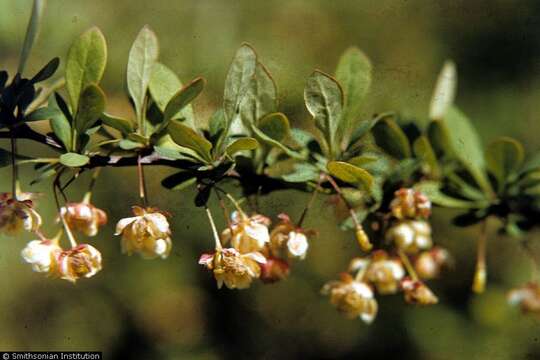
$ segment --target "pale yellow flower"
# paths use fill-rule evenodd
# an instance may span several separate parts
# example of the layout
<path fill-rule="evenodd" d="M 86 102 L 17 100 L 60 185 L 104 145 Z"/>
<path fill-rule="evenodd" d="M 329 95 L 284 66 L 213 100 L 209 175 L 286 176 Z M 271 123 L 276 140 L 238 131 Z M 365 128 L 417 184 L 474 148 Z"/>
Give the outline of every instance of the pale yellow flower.
<path fill-rule="evenodd" d="M 28 193 L 20 194 L 18 199 L 12 198 L 9 193 L 2 193 L 0 196 L 0 233 L 5 233 L 6 235 L 13 236 L 18 235 L 23 230 L 34 232 L 41 226 L 42 220 L 40 215 L 34 210 L 33 206 L 32 195 Z"/>
<path fill-rule="evenodd" d="M 431 203 L 428 197 L 422 193 L 413 189 L 407 188 L 401 188 L 395 192 L 395 196 L 390 205 L 391 211 L 394 217 L 398 219 L 412 219 L 423 218 L 425 219 L 429 217 L 431 213 Z"/>
<path fill-rule="evenodd" d="M 270 224 L 270 219 L 262 215 L 258 214 L 249 217 L 242 212 L 236 211 L 231 214 L 231 222 L 228 227 L 222 232 L 221 237 L 223 244 L 227 244 L 230 243 L 232 247 L 243 253 L 247 253 L 261 251 L 270 239 L 268 227 Z"/>
<path fill-rule="evenodd" d="M 371 323 L 376 317 L 378 306 L 371 287 L 365 282 L 354 280 L 350 274 L 342 273 L 340 281 L 331 281 L 323 286 L 322 293 L 330 296 L 330 302 L 342 313 L 349 318 L 355 318 L 360 317 L 365 323 Z"/>
<path fill-rule="evenodd" d="M 55 275 L 58 268 L 57 259 L 62 250 L 55 240 L 33 240 L 28 243 L 25 248 L 21 251 L 21 255 L 27 263 L 31 264 L 33 271 L 38 272 L 46 273 L 49 275 Z"/>
<path fill-rule="evenodd" d="M 69 250 L 62 251 L 58 256 L 58 271 L 60 278 L 73 282 L 76 282 L 80 277 L 89 278 L 93 276 L 102 269 L 102 259 L 101 254 L 97 249 L 90 245 L 86 244 L 81 244 Z"/>
<path fill-rule="evenodd" d="M 234 248 L 217 249 L 214 254 L 203 254 L 199 260 L 199 264 L 206 266 L 210 270 L 212 270 L 217 283 L 218 288 L 222 288 L 223 284 L 230 289 L 244 289 L 249 287 L 254 279 L 259 278 L 261 273 L 260 264 L 266 263 L 266 259 L 261 253 L 255 252 L 242 254 Z"/>
<path fill-rule="evenodd" d="M 122 235 L 122 252 L 130 255 L 135 252 L 140 254 L 144 258 L 150 259 L 158 257 L 167 258 L 171 250 L 172 246 L 170 226 L 164 213 L 154 208 L 143 209 L 134 205 L 133 212 L 136 216 L 122 219 L 117 223 L 115 235 Z"/>
<path fill-rule="evenodd" d="M 400 260 L 390 258 L 386 252 L 379 250 L 374 253 L 365 273 L 365 279 L 374 284 L 378 292 L 383 295 L 396 293 L 399 289 L 400 281 L 405 275 L 405 271 Z"/>
<path fill-rule="evenodd" d="M 107 214 L 102 210 L 89 203 L 82 202 L 80 203 L 69 203 L 65 206 L 61 208 L 61 214 L 65 219 L 71 229 L 82 233 L 87 236 L 96 236 L 99 227 L 105 225 L 107 222 Z"/>
<path fill-rule="evenodd" d="M 306 257 L 308 248 L 309 248 L 308 235 L 312 235 L 313 231 L 303 229 L 292 223 L 288 215 L 284 214 L 278 216 L 282 221 L 274 227 L 270 234 L 270 240 L 268 246 L 270 253 L 274 256 L 283 258 L 287 257 L 292 258 L 303 259 Z"/>
<path fill-rule="evenodd" d="M 418 255 L 414 261 L 414 266 L 418 276 L 423 279 L 426 280 L 437 278 L 439 276 L 442 269 L 451 265 L 452 263 L 452 259 L 449 253 L 446 249 L 439 247 L 435 247 L 427 251 L 422 252 Z"/>

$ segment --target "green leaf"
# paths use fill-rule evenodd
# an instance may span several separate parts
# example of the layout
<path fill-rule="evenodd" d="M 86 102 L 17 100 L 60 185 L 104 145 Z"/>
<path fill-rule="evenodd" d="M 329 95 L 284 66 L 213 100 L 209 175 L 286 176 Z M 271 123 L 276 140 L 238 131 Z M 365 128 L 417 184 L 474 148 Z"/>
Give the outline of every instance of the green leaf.
<path fill-rule="evenodd" d="M 170 100 L 167 104 L 164 113 L 164 117 L 163 121 L 167 122 L 172 119 L 175 115 L 183 109 L 197 97 L 202 91 L 205 85 L 205 81 L 202 77 L 198 77 L 190 82 L 190 83 L 178 91 Z"/>
<path fill-rule="evenodd" d="M 167 105 L 174 95 L 183 87 L 182 83 L 175 73 L 166 66 L 160 63 L 155 63 L 150 80 L 148 88 L 153 99 L 163 113 Z M 192 106 L 191 105 L 187 105 L 178 113 L 172 116 L 172 119 L 183 119 L 182 122 L 186 125 L 193 127 L 195 126 L 195 119 Z"/>
<path fill-rule="evenodd" d="M 61 111 L 60 110 L 55 108 L 46 107 L 42 107 L 33 111 L 29 114 L 25 116 L 25 122 L 29 122 L 36 121 L 51 119 L 52 117 L 57 115 L 57 112 Z"/>
<path fill-rule="evenodd" d="M 257 148 L 258 148 L 259 144 L 257 140 L 253 138 L 245 137 L 246 138 L 241 138 L 234 140 L 231 144 L 227 146 L 226 151 L 226 152 L 229 156 L 233 156 L 236 153 L 240 151 L 253 150 Z"/>
<path fill-rule="evenodd" d="M 487 167 L 496 178 L 499 186 L 499 190 L 502 190 L 505 182 L 509 176 L 517 172 L 523 164 L 524 158 L 524 149 L 522 144 L 514 139 L 509 137 L 500 137 L 492 142 L 488 147 L 486 151 L 486 159 Z"/>
<path fill-rule="evenodd" d="M 288 119 L 283 113 L 272 113 L 267 115 L 260 120 L 258 128 L 265 134 L 269 137 L 276 141 L 281 142 L 290 134 L 290 127 Z"/>
<path fill-rule="evenodd" d="M 117 130 L 126 135 L 132 133 L 134 130 L 132 122 L 126 119 L 125 119 L 104 113 L 100 114 L 100 118 L 104 124 L 109 126 Z"/>
<path fill-rule="evenodd" d="M 191 172 L 182 171 L 169 176 L 162 180 L 162 185 L 166 188 L 175 191 L 179 191 L 184 189 L 196 183 L 196 178 Z"/>
<path fill-rule="evenodd" d="M 416 139 L 413 145 L 414 152 L 417 157 L 422 160 L 424 164 L 428 166 L 428 172 L 435 177 L 440 177 L 440 170 L 436 155 L 428 139 L 424 134 Z"/>
<path fill-rule="evenodd" d="M 81 167 L 89 163 L 90 159 L 88 156 L 83 155 L 76 153 L 69 152 L 69 153 L 62 154 L 60 157 L 60 162 L 64 165 L 70 167 Z"/>
<path fill-rule="evenodd" d="M 476 131 L 468 118 L 455 107 L 450 107 L 441 123 L 446 127 L 446 135 L 448 138 L 449 144 L 454 154 L 465 167 L 473 177 L 482 190 L 488 195 L 492 196 L 493 192 L 485 171 L 486 169 L 484 155 L 480 139 Z"/>
<path fill-rule="evenodd" d="M 251 123 L 258 125 L 259 120 L 268 114 L 275 112 L 277 109 L 277 91 L 275 83 L 267 69 L 260 63 L 257 63 L 254 75 L 252 76 L 251 81 L 249 81 L 239 105 L 239 108 L 241 119 L 245 127 L 249 128 Z"/>
<path fill-rule="evenodd" d="M 133 101 L 138 120 L 143 118 L 142 112 L 144 101 L 154 66 L 157 60 L 159 51 L 158 41 L 156 35 L 148 26 L 144 26 L 138 34 L 130 50 L 129 55 L 127 69 L 127 83 L 128 91 Z"/>
<path fill-rule="evenodd" d="M 345 182 L 356 185 L 363 185 L 366 189 L 370 189 L 372 185 L 374 180 L 371 174 L 369 174 L 366 170 L 345 162 L 339 161 L 330 161 L 327 165 L 327 169 L 331 175 Z"/>
<path fill-rule="evenodd" d="M 358 121 L 363 100 L 369 90 L 372 80 L 372 64 L 366 55 L 359 49 L 355 47 L 351 47 L 345 51 L 341 57 L 336 70 L 336 78 L 343 88 L 345 99 L 345 103 L 343 109 L 343 114 L 339 128 L 341 133 L 344 137 L 344 142 L 348 142 L 350 133 Z M 346 146 L 347 144 L 341 144 Z"/>
<path fill-rule="evenodd" d="M 398 159 L 403 159 L 411 157 L 411 149 L 408 138 L 396 122 L 390 118 L 384 118 L 379 121 L 372 129 L 376 144 L 390 155 Z"/>
<path fill-rule="evenodd" d="M 239 109 L 240 102 L 241 102 L 248 86 L 250 85 L 252 77 L 254 76 L 257 64 L 257 56 L 253 48 L 248 44 L 244 43 L 238 50 L 229 69 L 225 82 L 224 99 L 223 107 L 229 124 L 232 122 Z"/>
<path fill-rule="evenodd" d="M 77 38 L 70 48 L 68 53 L 66 65 L 66 87 L 68 92 L 73 113 L 77 112 L 81 92 L 90 84 L 98 84 L 102 77 L 105 69 L 107 58 L 107 48 L 105 39 L 102 33 L 97 27 L 93 27 Z"/>
<path fill-rule="evenodd" d="M 314 181 L 318 179 L 320 175 L 320 170 L 316 167 L 308 163 L 296 163 L 293 168 L 293 172 L 286 174 L 282 175 L 281 178 L 286 181 L 291 182 L 295 182 L 304 183 L 308 181 Z"/>
<path fill-rule="evenodd" d="M 32 11 L 29 22 L 27 26 L 26 34 L 21 52 L 18 69 L 18 73 L 22 74 L 23 73 L 29 56 L 34 43 L 38 35 L 46 4 L 46 0 L 35 0 L 33 3 Z"/>
<path fill-rule="evenodd" d="M 118 144 L 119 147 L 124 150 L 132 150 L 137 149 L 144 148 L 145 145 L 140 143 L 140 142 L 129 139 L 122 139 Z"/>
<path fill-rule="evenodd" d="M 74 123 L 75 128 L 80 135 L 93 126 L 102 114 L 105 109 L 105 95 L 101 89 L 95 84 L 90 84 L 85 88 L 81 94 L 79 102 L 79 106 Z"/>
<path fill-rule="evenodd" d="M 330 150 L 330 157 L 337 155 L 338 146 L 337 131 L 341 117 L 344 100 L 342 89 L 338 82 L 331 76 L 320 71 L 315 71 L 308 79 L 304 92 L 304 98 L 308 110 L 315 120 L 315 124 L 323 133 Z"/>
<path fill-rule="evenodd" d="M 441 184 L 436 181 L 422 181 L 414 186 L 415 189 L 423 193 L 435 204 L 446 207 L 453 208 L 467 209 L 472 208 L 476 208 L 481 207 L 479 203 L 454 198 L 443 193 L 440 189 Z"/>
<path fill-rule="evenodd" d="M 55 57 L 40 70 L 37 74 L 33 76 L 30 82 L 34 84 L 40 82 L 41 82 L 51 77 L 56 71 L 59 65 L 60 61 L 58 57 Z"/>
<path fill-rule="evenodd" d="M 177 121 L 171 120 L 168 126 L 168 130 L 170 135 L 174 142 L 181 146 L 194 150 L 198 154 L 205 160 L 208 162 L 212 162 L 212 158 L 210 152 L 212 148 L 212 144 L 206 139 L 202 136 L 197 133 L 191 128 Z"/>
<path fill-rule="evenodd" d="M 444 118 L 448 110 L 452 105 L 454 101 L 457 85 L 457 74 L 455 64 L 451 61 L 446 61 L 438 77 L 430 105 L 429 117 L 434 120 L 440 120 Z"/>
<path fill-rule="evenodd" d="M 63 144 L 65 149 L 69 151 L 72 150 L 72 129 L 69 121 L 63 112 L 60 108 L 57 102 L 60 98 L 55 96 L 51 96 L 49 100 L 49 105 L 48 107 L 52 110 L 50 120 L 50 124 L 51 128 L 56 136 Z"/>
<path fill-rule="evenodd" d="M 524 173 L 535 170 L 540 169 L 540 152 L 536 152 L 536 153 L 529 157 L 523 166 L 522 170 L 521 168 L 521 173 Z"/>
<path fill-rule="evenodd" d="M 9 151 L 0 148 L 0 168 L 13 165 L 12 164 L 12 153 Z M 33 159 L 33 158 L 17 154 L 16 159 L 17 160 L 26 160 Z"/>

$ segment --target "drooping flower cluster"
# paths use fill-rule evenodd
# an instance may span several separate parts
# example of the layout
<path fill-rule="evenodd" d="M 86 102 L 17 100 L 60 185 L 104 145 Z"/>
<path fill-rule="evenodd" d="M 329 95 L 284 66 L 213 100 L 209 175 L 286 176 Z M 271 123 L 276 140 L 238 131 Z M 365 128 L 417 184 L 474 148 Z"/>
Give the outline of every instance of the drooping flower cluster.
<path fill-rule="evenodd" d="M 429 305 L 437 303 L 438 299 L 423 281 L 438 277 L 443 269 L 451 263 L 451 258 L 447 250 L 440 247 L 433 247 L 433 242 L 431 236 L 431 228 L 427 220 L 431 212 L 431 203 L 425 195 L 412 189 L 401 189 L 395 192 L 395 197 L 390 204 L 390 217 L 387 230 L 384 235 L 390 250 L 376 250 L 366 257 L 356 258 L 351 261 L 349 268 L 349 272 L 342 276 L 340 281 L 332 281 L 324 286 L 322 292 L 330 296 L 331 303 L 350 318 L 359 316 L 368 323 L 374 320 L 377 307 L 374 293 L 381 295 L 388 295 L 403 292 L 404 299 L 408 304 Z M 350 300 L 362 297 L 363 301 Z M 358 291 L 359 288 L 368 290 Z"/>
<path fill-rule="evenodd" d="M 290 259 L 304 259 L 309 246 L 308 237 L 311 232 L 294 225 L 285 213 L 278 216 L 280 221 L 270 233 L 269 227 L 272 221 L 263 215 L 257 214 L 251 216 L 247 215 L 240 209 L 232 213 L 230 222 L 227 228 L 222 231 L 215 253 L 201 255 L 198 263 L 213 271 L 220 289 L 223 284 L 230 289 L 241 289 L 249 287 L 254 279 L 258 278 L 265 283 L 270 283 L 284 279 L 288 276 L 290 269 Z M 227 248 L 221 248 L 222 245 L 231 247 Z"/>

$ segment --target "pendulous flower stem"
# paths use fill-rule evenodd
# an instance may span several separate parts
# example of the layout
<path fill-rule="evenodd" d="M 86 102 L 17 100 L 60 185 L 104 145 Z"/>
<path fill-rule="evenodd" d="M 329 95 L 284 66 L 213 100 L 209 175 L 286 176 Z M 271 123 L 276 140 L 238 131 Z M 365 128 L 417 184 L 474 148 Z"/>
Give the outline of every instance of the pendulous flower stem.
<path fill-rule="evenodd" d="M 147 197 L 146 185 L 143 166 L 141 160 L 141 156 L 139 153 L 137 161 L 138 174 L 139 184 L 139 195 L 145 208 L 148 206 Z"/>
<path fill-rule="evenodd" d="M 206 212 L 211 226 L 215 242 L 215 248 L 217 251 L 222 250 L 222 246 L 220 241 L 216 226 L 213 219 L 210 209 L 206 206 L 205 209 Z"/>

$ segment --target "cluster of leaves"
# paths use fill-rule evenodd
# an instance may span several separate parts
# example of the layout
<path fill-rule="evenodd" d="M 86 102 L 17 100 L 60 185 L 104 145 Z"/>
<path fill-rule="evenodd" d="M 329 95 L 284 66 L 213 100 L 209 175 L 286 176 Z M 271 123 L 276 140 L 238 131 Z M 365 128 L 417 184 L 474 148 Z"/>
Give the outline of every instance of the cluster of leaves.
<path fill-rule="evenodd" d="M 456 70 L 452 63 L 445 64 L 436 85 L 429 113 L 429 124 L 425 129 L 392 113 L 377 114 L 367 120 L 361 117 L 363 103 L 372 82 L 372 64 L 358 48 L 349 48 L 339 60 L 334 77 L 316 69 L 307 80 L 304 92 L 305 105 L 314 122 L 307 129 L 291 128 L 287 116 L 278 110 L 277 86 L 251 45 L 244 44 L 237 50 L 226 79 L 222 105 L 211 117 L 207 126 L 195 116 L 191 103 L 203 91 L 205 80 L 198 77 L 184 85 L 173 71 L 158 60 L 159 47 L 157 37 L 147 26 L 137 36 L 129 53 L 126 78 L 129 98 L 133 108 L 133 117 L 128 119 L 106 113 L 106 97 L 99 85 L 105 70 L 107 59 L 107 42 L 98 28 L 92 28 L 76 39 L 68 52 L 65 69 L 65 93 L 51 92 L 44 107 L 35 85 L 53 75 L 60 61 L 55 58 L 31 79 L 24 79 L 17 73 L 7 86 L 7 72 L 0 72 L 0 126 L 7 127 L 15 137 L 34 139 L 48 145 L 58 152 L 58 158 L 36 160 L 40 180 L 70 168 L 76 173 L 98 166 L 133 165 L 137 163 L 168 165 L 179 170 L 161 182 L 167 189 L 180 190 L 196 184 L 199 191 L 195 200 L 196 206 L 205 206 L 213 187 L 227 180 L 239 183 L 245 195 L 288 189 L 311 191 L 324 179 L 333 178 L 341 188 L 342 195 L 360 221 L 380 210 L 386 211 L 395 190 L 401 187 L 415 187 L 428 195 L 438 205 L 463 210 L 455 219 L 457 225 L 470 225 L 492 215 L 504 220 L 506 231 L 515 234 L 532 226 L 540 212 L 540 156 L 525 160 L 523 146 L 516 140 L 504 137 L 495 140 L 484 150 L 471 122 L 453 103 L 456 89 Z M 26 124 L 37 120 L 49 120 L 51 132 L 42 136 Z M 7 166 L 10 153 L 3 150 L 1 163 Z M 330 184 L 322 181 L 322 190 L 329 193 L 334 191 Z M 345 229 L 354 224 L 350 218 L 342 222 Z"/>

